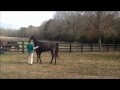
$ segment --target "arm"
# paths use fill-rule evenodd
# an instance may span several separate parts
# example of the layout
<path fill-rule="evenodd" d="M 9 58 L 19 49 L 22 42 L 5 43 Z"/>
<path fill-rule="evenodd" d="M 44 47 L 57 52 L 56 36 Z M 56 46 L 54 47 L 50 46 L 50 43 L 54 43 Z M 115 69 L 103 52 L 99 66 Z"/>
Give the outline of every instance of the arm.
<path fill-rule="evenodd" d="M 39 46 L 38 46 L 34 47 L 32 48 L 35 49 L 39 48 Z"/>

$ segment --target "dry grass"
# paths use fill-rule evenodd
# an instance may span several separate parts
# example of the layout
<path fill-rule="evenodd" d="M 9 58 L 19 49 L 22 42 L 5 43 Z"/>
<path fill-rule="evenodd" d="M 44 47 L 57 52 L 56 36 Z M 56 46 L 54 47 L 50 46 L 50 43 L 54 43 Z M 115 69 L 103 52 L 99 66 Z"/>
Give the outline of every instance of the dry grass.
<path fill-rule="evenodd" d="M 42 54 L 42 60 L 43 64 L 37 64 L 36 61 L 36 54 L 34 57 L 34 63 L 33 65 L 29 65 L 25 62 L 27 62 L 27 53 L 24 54 L 20 53 L 8 53 L 0 55 L 0 78 L 5 79 L 120 79 L 120 52 L 106 52 L 102 53 L 96 52 L 82 52 L 84 53 L 78 52 L 71 53 L 67 52 L 60 52 L 59 55 L 59 60 L 57 61 L 57 65 L 51 64 L 49 64 L 50 60 L 51 60 L 51 56 L 49 52 L 46 52 Z"/>

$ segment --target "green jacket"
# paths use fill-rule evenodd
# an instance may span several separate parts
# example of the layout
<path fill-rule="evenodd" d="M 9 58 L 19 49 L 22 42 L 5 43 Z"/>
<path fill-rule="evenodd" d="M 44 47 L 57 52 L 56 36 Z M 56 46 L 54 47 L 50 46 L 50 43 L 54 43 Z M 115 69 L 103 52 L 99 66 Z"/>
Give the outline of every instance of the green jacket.
<path fill-rule="evenodd" d="M 34 51 L 33 46 L 34 48 L 33 44 L 27 44 L 27 49 L 28 53 L 33 53 Z"/>

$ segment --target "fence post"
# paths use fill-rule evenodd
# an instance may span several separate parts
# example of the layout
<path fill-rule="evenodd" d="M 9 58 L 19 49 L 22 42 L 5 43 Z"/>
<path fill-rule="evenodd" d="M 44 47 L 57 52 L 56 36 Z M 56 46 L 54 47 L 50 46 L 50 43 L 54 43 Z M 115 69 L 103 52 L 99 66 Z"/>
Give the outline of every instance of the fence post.
<path fill-rule="evenodd" d="M 114 51 L 116 51 L 116 44 L 114 44 Z"/>
<path fill-rule="evenodd" d="M 93 50 L 93 46 L 91 42 L 91 53 Z"/>
<path fill-rule="evenodd" d="M 83 43 L 81 43 L 81 52 L 83 52 Z"/>
<path fill-rule="evenodd" d="M 22 41 L 22 52 L 24 55 L 24 41 Z"/>
<path fill-rule="evenodd" d="M 58 53 L 59 51 L 59 42 L 58 44 Z"/>
<path fill-rule="evenodd" d="M 69 52 L 71 52 L 71 45 L 72 43 L 70 41 L 70 48 Z"/>
<path fill-rule="evenodd" d="M 107 51 L 109 51 L 109 44 L 107 44 Z"/>

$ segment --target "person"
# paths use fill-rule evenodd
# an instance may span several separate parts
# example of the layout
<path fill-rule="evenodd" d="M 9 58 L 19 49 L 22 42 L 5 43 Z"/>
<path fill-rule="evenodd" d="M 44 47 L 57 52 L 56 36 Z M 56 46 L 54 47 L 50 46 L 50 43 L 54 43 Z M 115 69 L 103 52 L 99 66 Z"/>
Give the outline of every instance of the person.
<path fill-rule="evenodd" d="M 32 65 L 33 63 L 34 50 L 40 47 L 38 46 L 34 47 L 34 45 L 30 42 L 32 41 L 28 41 L 27 47 L 28 55 L 29 53 L 28 60 L 28 64 Z"/>
<path fill-rule="evenodd" d="M 0 49 L 0 54 L 4 54 L 4 50 L 1 44 Z"/>

